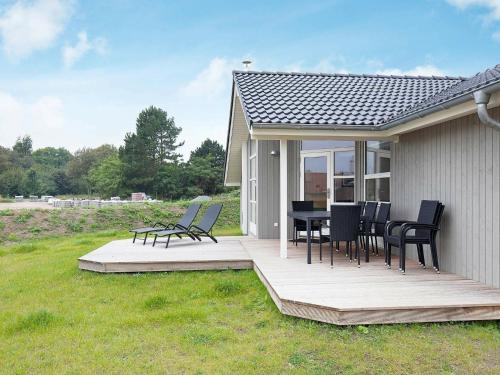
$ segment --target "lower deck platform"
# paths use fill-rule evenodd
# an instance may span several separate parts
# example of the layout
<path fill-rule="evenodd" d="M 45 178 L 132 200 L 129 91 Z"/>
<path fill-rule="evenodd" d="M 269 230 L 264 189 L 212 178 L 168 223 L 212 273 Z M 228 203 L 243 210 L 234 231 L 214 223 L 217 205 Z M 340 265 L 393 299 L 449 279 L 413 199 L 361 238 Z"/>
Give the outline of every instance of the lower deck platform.
<path fill-rule="evenodd" d="M 247 269 L 253 268 L 267 289 L 278 308 L 284 314 L 338 325 L 487 320 L 500 320 L 500 290 L 453 274 L 444 272 L 437 274 L 431 269 L 423 269 L 415 262 L 408 259 L 406 274 L 385 268 L 383 254 L 371 257 L 370 263 L 362 262 L 360 269 L 355 262 L 350 263 L 342 251 L 334 252 L 334 267 L 330 268 L 330 253 L 324 248 L 323 262 L 319 262 L 319 250 L 317 245 L 313 245 L 313 264 L 307 265 L 305 244 L 294 246 L 290 242 L 287 259 L 279 258 L 279 240 L 258 240 L 246 237 L 221 237 L 218 244 L 206 241 L 196 242 L 186 239 L 172 241 L 168 249 L 161 246 L 152 248 L 151 244 L 132 244 L 131 240 L 113 241 L 79 259 L 79 268 L 87 270 L 101 272 L 136 272 L 196 270 Z"/>

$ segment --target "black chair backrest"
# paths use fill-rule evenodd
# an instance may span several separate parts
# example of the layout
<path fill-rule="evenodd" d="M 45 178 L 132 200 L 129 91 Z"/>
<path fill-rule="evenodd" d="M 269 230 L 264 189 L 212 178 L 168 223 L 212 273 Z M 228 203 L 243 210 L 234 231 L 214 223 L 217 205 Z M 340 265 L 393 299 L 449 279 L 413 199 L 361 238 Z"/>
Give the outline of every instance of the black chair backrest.
<path fill-rule="evenodd" d="M 436 220 L 440 219 L 439 211 L 441 211 L 441 205 L 439 201 L 435 200 L 422 200 L 421 203 L 417 220 L 417 223 L 422 224 L 437 225 Z M 424 236 L 428 235 L 431 231 L 424 229 L 418 229 L 414 232 L 416 236 Z"/>
<path fill-rule="evenodd" d="M 331 209 L 330 222 L 330 231 L 333 241 L 356 241 L 359 232 L 359 228 L 361 207 L 360 205 L 333 205 L 329 208 Z"/>
<path fill-rule="evenodd" d="M 292 210 L 295 211 L 312 211 L 314 210 L 314 206 L 313 201 L 292 201 Z M 303 220 L 298 219 L 294 219 L 294 227 L 296 227 L 300 230 L 301 229 L 305 230 L 306 226 L 306 222 Z"/>
<path fill-rule="evenodd" d="M 384 234 L 385 225 L 386 223 L 390 218 L 390 213 L 391 203 L 380 203 L 375 222 L 375 234 L 380 235 L 380 236 Z"/>
<path fill-rule="evenodd" d="M 366 202 L 365 206 L 364 215 L 364 216 L 370 220 L 374 220 L 378 204 L 378 202 L 374 202 L 370 201 L 371 202 Z"/>
<path fill-rule="evenodd" d="M 314 210 L 314 206 L 313 201 L 292 201 L 292 210 L 295 211 L 312 211 Z"/>
<path fill-rule="evenodd" d="M 364 215 L 364 211 L 366 203 L 365 201 L 358 201 L 357 204 L 360 205 L 361 209 L 361 216 Z"/>
<path fill-rule="evenodd" d="M 189 206 L 181 219 L 179 220 L 178 225 L 183 227 L 184 228 L 189 228 L 189 227 L 193 222 L 196 216 L 200 209 L 201 205 L 201 204 L 194 203 Z"/>
<path fill-rule="evenodd" d="M 200 222 L 197 226 L 198 227 L 206 232 L 210 232 L 210 231 L 216 222 L 222 209 L 223 204 L 215 204 L 208 207 L 203 217 Z"/>

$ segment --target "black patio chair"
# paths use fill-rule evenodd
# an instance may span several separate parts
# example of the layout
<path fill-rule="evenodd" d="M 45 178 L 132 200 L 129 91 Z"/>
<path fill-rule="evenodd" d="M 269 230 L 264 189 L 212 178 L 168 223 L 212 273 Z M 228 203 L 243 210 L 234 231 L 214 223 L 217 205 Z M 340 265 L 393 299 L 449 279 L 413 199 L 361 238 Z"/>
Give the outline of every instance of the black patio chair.
<path fill-rule="evenodd" d="M 365 203 L 364 207 L 364 211 L 363 215 L 360 215 L 361 219 L 359 234 L 361 237 L 361 246 L 368 250 L 369 244 L 365 244 L 365 238 L 367 233 L 371 229 L 372 223 L 375 219 L 376 212 L 377 210 L 378 202 L 370 201 Z"/>
<path fill-rule="evenodd" d="M 166 248 L 168 248 L 169 242 L 172 235 L 177 235 L 175 236 L 181 237 L 181 235 L 187 235 L 193 239 L 197 239 L 201 242 L 201 237 L 204 236 L 208 237 L 216 243 L 219 241 L 213 236 L 212 230 L 219 216 L 223 206 L 222 204 L 215 204 L 208 207 L 206 211 L 199 224 L 192 224 L 189 228 L 183 229 L 173 229 L 154 232 L 155 237 L 153 242 L 153 246 L 161 241 L 156 240 L 159 237 L 168 237 L 167 241 L 163 241 L 166 243 Z"/>
<path fill-rule="evenodd" d="M 349 249 L 350 260 L 352 263 L 352 242 L 355 242 L 355 256 L 358 261 L 358 268 L 360 265 L 359 238 L 359 225 L 361 206 L 359 205 L 331 205 L 330 224 L 330 243 L 331 263 L 331 267 L 333 267 L 333 241 L 337 242 L 342 241 L 346 241 L 346 249 Z"/>
<path fill-rule="evenodd" d="M 294 219 L 293 224 L 293 234 L 292 241 L 297 247 L 298 239 L 298 232 L 304 232 L 307 230 L 307 226 L 306 221 L 298 219 Z M 314 206 L 313 201 L 292 201 L 292 211 L 314 211 Z M 321 232 L 321 223 L 312 223 L 311 227 L 312 239 L 313 242 L 314 238 L 314 232 L 316 231 Z"/>
<path fill-rule="evenodd" d="M 361 209 L 361 214 L 359 215 L 363 216 L 364 214 L 364 210 L 366 203 L 366 201 L 358 201 L 357 204 L 360 205 Z"/>
<path fill-rule="evenodd" d="M 187 230 L 192 224 L 196 216 L 200 209 L 201 204 L 195 203 L 191 203 L 184 214 L 180 220 L 176 223 L 172 223 L 164 224 L 160 222 L 155 223 L 153 226 L 134 229 L 128 231 L 134 233 L 133 243 L 135 243 L 138 234 L 145 234 L 145 238 L 138 238 L 143 240 L 143 246 L 146 242 L 149 233 L 165 230 L 169 230 L 178 229 Z M 196 238 L 190 236 L 193 240 Z"/>
<path fill-rule="evenodd" d="M 370 237 L 372 248 L 372 253 L 376 253 L 377 256 L 379 253 L 377 237 L 384 238 L 384 234 L 385 226 L 390 217 L 390 213 L 391 203 L 380 203 L 375 219 L 372 223 L 372 227 L 370 230 Z"/>
<path fill-rule="evenodd" d="M 415 244 L 417 247 L 417 251 L 419 263 L 425 268 L 425 259 L 423 251 L 423 245 L 425 244 L 430 246 L 434 270 L 439 274 L 439 265 L 436 244 L 436 237 L 437 233 L 440 229 L 440 222 L 445 206 L 437 200 L 422 200 L 419 211 L 417 222 L 404 220 L 390 221 L 386 224 L 384 239 L 384 245 L 386 256 L 386 265 L 391 269 L 391 251 L 392 246 L 398 247 L 400 251 L 399 268 L 402 273 L 405 273 L 406 244 Z M 393 234 L 393 229 L 399 227 L 401 228 L 398 234 Z M 408 233 L 414 230 L 413 234 Z"/>

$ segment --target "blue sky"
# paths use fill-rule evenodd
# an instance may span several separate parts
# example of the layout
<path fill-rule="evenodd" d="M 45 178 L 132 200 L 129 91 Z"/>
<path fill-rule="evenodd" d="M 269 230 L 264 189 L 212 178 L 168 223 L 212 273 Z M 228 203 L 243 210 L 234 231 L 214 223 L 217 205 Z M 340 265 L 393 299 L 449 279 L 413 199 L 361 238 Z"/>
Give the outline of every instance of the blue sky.
<path fill-rule="evenodd" d="M 134 1 L 124 0 L 90 1 L 37 0 L 33 1 L 0 1 L 0 145 L 11 146 L 18 135 L 31 134 L 35 148 L 47 146 L 64 146 L 72 151 L 85 146 L 96 146 L 104 143 L 121 144 L 125 133 L 134 130 L 136 116 L 146 106 L 155 105 L 167 110 L 183 129 L 181 139 L 187 141 L 182 150 L 186 155 L 206 137 L 225 143 L 230 102 L 231 70 L 242 68 L 242 59 L 253 60 L 252 70 L 408 74 L 439 74 L 468 76 L 500 62 L 500 0 L 344 1 L 164 1 Z"/>

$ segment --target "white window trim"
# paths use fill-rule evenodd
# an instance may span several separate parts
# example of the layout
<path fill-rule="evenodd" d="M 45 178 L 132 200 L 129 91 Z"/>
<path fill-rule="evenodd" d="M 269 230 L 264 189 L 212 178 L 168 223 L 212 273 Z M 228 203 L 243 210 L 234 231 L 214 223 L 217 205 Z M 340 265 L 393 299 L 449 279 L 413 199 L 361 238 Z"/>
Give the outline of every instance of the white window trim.
<path fill-rule="evenodd" d="M 367 193 L 366 184 L 367 180 L 377 179 L 384 178 L 389 178 L 389 183 L 391 178 L 391 171 L 387 172 L 377 173 L 366 174 L 366 170 L 367 156 L 368 151 L 378 150 L 381 154 L 389 156 L 389 160 L 392 157 L 391 150 L 373 149 L 374 150 L 369 149 L 367 142 L 365 142 L 364 147 L 364 155 L 365 153 L 364 161 L 364 165 L 362 166 L 363 174 L 363 191 L 364 199 L 367 200 Z M 387 203 L 391 203 L 388 200 Z M 381 202 L 386 202 L 385 200 Z M 391 147 L 392 149 L 392 144 Z"/>
<path fill-rule="evenodd" d="M 248 188 L 251 189 L 251 182 L 255 182 L 255 195 L 254 200 L 250 199 L 252 195 L 250 191 L 248 193 L 248 198 L 249 204 L 248 211 L 249 209 L 248 221 L 249 233 L 250 231 L 253 235 L 257 235 L 257 218 L 258 214 L 257 209 L 257 199 L 258 189 L 257 174 L 258 162 L 257 158 L 258 146 L 257 141 L 255 141 L 255 153 L 248 158 L 249 162 L 249 169 L 248 173 L 249 175 L 248 184 Z M 251 169 L 251 161 L 255 158 L 255 173 L 253 177 L 250 177 L 252 172 Z M 254 221 L 251 220 L 252 205 L 255 205 L 255 216 Z M 249 145 L 248 149 L 251 150 L 251 145 Z M 252 140 L 249 141 L 252 142 Z"/>

